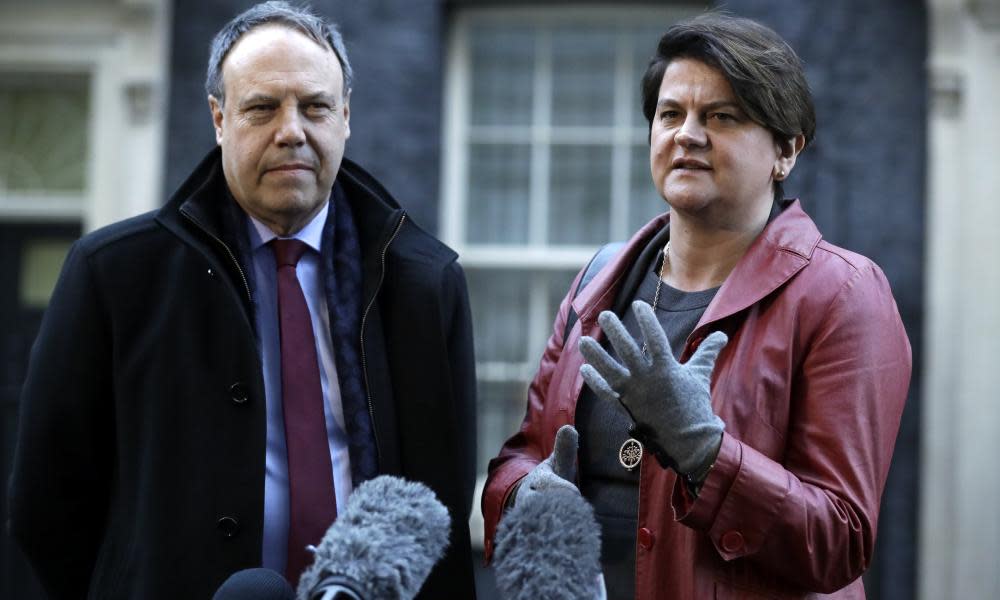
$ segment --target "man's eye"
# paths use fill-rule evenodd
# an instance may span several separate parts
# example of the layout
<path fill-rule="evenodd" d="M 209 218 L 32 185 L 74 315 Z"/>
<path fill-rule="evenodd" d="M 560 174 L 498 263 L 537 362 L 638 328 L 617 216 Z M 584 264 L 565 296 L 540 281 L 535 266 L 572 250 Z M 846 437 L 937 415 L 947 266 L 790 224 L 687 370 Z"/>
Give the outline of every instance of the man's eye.
<path fill-rule="evenodd" d="M 734 115 L 727 113 L 720 112 L 714 113 L 711 116 L 717 120 L 726 122 L 727 121 L 735 121 L 736 117 Z"/>
<path fill-rule="evenodd" d="M 674 119 L 678 117 L 679 113 L 678 111 L 671 110 L 661 111 L 660 116 L 661 120 L 669 120 Z"/>
<path fill-rule="evenodd" d="M 332 109 L 330 105 L 322 103 L 313 103 L 308 105 L 307 109 L 310 113 L 317 114 L 324 114 Z"/>

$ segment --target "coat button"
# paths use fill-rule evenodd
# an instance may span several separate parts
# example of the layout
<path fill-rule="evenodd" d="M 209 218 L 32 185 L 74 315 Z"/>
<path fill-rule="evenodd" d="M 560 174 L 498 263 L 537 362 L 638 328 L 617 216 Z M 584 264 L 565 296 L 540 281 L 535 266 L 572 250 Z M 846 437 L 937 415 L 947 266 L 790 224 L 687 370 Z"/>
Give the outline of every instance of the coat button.
<path fill-rule="evenodd" d="M 237 404 L 242 404 L 248 401 L 248 395 L 246 389 L 242 383 L 238 382 L 230 385 L 229 391 L 233 402 Z"/>
<path fill-rule="evenodd" d="M 743 549 L 744 545 L 744 539 L 741 533 L 732 529 L 724 534 L 721 539 L 721 545 L 724 551 L 731 553 L 736 553 Z"/>
<path fill-rule="evenodd" d="M 218 520 L 217 525 L 218 528 L 223 535 L 228 538 L 234 537 L 239 532 L 239 523 L 236 518 L 229 516 L 224 516 Z"/>
<path fill-rule="evenodd" d="M 637 536 L 638 542 L 641 548 L 645 550 L 651 550 L 655 542 L 655 537 L 650 529 L 644 527 L 639 530 Z"/>

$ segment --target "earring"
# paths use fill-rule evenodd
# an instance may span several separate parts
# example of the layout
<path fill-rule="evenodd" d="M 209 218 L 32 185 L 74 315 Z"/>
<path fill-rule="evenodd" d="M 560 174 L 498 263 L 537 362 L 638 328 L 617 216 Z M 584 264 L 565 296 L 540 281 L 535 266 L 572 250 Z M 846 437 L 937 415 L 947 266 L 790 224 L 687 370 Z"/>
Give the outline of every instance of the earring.
<path fill-rule="evenodd" d="M 785 174 L 784 170 L 780 169 L 779 169 L 776 176 L 776 179 L 780 180 L 784 178 Z"/>

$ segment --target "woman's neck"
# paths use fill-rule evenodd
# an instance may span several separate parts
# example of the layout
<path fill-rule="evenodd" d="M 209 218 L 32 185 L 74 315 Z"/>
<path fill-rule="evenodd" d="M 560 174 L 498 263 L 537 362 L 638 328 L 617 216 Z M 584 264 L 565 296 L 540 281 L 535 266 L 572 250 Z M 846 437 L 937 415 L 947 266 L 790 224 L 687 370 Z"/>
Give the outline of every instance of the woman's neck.
<path fill-rule="evenodd" d="M 747 227 L 728 229 L 707 226 L 674 211 L 671 215 L 669 253 L 667 263 L 661 272 L 664 283 L 683 291 L 700 291 L 720 286 L 728 276 L 767 223 L 768 212 L 752 220 Z"/>

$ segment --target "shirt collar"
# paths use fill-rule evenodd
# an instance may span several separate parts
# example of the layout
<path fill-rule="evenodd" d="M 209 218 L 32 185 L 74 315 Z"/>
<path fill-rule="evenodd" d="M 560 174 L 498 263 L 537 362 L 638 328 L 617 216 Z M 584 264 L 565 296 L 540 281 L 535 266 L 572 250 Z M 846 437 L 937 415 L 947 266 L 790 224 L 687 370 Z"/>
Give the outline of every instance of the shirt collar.
<path fill-rule="evenodd" d="M 291 239 L 297 239 L 305 243 L 316 252 L 320 252 L 321 248 L 323 230 L 329 210 L 329 200 L 309 223 L 294 235 L 290 236 Z M 247 213 L 250 225 L 249 230 L 252 251 L 255 251 L 272 240 L 279 237 L 266 225 L 251 215 Z"/>

